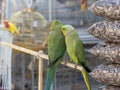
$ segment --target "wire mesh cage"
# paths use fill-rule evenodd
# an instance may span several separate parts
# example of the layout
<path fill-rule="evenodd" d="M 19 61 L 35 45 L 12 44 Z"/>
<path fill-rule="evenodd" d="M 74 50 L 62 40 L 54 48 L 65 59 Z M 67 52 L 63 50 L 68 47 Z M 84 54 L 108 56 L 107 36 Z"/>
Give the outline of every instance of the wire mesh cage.
<path fill-rule="evenodd" d="M 7 65 L 1 65 L 0 68 L 1 69 L 0 76 L 0 90 L 11 90 L 10 88 L 9 77 L 8 79 L 9 70 L 9 66 Z"/>
<path fill-rule="evenodd" d="M 11 52 L 12 52 L 11 48 L 6 47 L 4 46 L 0 46 L 0 90 L 11 90 Z M 9 32 L 0 30 L 0 42 L 3 41 L 10 43 L 12 43 L 12 38 L 13 38 L 11 34 Z"/>
<path fill-rule="evenodd" d="M 27 8 L 21 11 L 18 11 L 18 12 L 11 16 L 10 21 L 14 22 L 17 26 L 19 30 L 20 28 L 20 35 L 15 37 L 14 36 L 14 40 L 13 44 L 15 41 L 15 44 L 26 47 L 31 49 L 31 48 L 35 50 L 39 50 L 44 48 L 47 42 L 48 31 L 46 27 L 47 23 L 46 18 L 45 20 L 44 16 L 39 13 L 35 11 L 31 8 Z"/>

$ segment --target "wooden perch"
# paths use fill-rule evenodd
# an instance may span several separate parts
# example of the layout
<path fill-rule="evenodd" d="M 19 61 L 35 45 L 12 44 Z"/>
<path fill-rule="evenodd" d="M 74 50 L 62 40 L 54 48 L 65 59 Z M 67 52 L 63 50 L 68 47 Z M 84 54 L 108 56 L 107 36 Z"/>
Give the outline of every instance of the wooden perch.
<path fill-rule="evenodd" d="M 38 55 L 38 53 L 39 53 L 39 58 L 43 58 L 44 59 L 49 60 L 47 55 L 43 53 L 40 53 L 32 50 L 24 48 L 25 47 L 22 47 L 15 45 L 5 42 L 0 42 L 1 45 L 6 46 L 11 48 L 25 53 L 30 54 L 37 57 Z M 78 65 L 67 62 L 62 61 L 61 64 L 75 69 L 82 71 L 83 67 L 82 67 Z"/>

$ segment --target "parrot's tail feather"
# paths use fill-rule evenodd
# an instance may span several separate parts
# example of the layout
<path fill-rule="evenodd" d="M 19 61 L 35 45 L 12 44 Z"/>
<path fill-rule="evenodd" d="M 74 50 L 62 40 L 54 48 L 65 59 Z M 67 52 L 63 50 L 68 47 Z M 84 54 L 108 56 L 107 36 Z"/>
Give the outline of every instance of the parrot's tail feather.
<path fill-rule="evenodd" d="M 58 60 L 64 55 L 62 55 L 57 58 L 47 66 L 47 68 L 51 67 L 58 62 Z"/>
<path fill-rule="evenodd" d="M 83 64 L 82 65 L 87 72 L 90 73 L 92 71 L 90 69 Z"/>
<path fill-rule="evenodd" d="M 88 74 L 84 68 L 82 70 L 82 74 L 85 82 L 88 89 L 89 90 L 91 90 L 91 87 L 90 82 L 88 76 Z"/>
<path fill-rule="evenodd" d="M 52 84 L 56 75 L 56 73 L 58 66 L 60 63 L 61 62 L 57 62 L 56 64 L 51 67 L 50 66 L 47 70 L 47 74 L 46 81 L 45 90 L 50 90 Z"/>
<path fill-rule="evenodd" d="M 45 90 L 50 90 L 52 84 L 54 80 L 56 73 L 55 75 L 57 68 L 57 66 L 53 66 L 53 67 L 48 68 L 46 79 L 46 81 Z"/>

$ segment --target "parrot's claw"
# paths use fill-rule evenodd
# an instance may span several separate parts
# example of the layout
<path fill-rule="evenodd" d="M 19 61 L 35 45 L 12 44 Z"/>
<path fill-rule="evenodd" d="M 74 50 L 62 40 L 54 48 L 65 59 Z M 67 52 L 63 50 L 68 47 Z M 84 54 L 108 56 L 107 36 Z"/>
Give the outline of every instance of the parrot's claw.
<path fill-rule="evenodd" d="M 44 51 L 38 51 L 36 57 L 38 60 L 40 58 L 39 55 L 44 53 L 42 52 Z"/>

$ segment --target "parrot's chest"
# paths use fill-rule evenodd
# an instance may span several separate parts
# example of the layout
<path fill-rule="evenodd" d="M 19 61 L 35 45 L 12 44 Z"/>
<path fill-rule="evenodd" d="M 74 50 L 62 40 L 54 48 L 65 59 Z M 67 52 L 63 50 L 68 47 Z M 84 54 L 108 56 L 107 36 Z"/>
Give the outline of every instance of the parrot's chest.
<path fill-rule="evenodd" d="M 75 54 L 75 44 L 74 39 L 70 38 L 66 38 L 65 42 L 66 40 L 67 51 L 71 58 L 71 59 L 74 58 Z"/>

